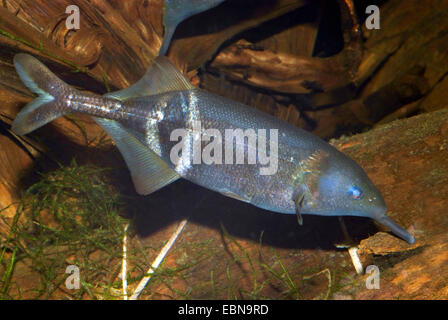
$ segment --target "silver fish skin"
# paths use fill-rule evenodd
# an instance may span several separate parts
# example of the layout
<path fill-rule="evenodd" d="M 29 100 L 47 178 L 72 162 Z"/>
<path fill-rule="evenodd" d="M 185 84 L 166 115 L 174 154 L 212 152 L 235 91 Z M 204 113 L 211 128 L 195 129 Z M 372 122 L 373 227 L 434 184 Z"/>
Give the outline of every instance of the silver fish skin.
<path fill-rule="evenodd" d="M 372 218 L 391 229 L 393 233 L 410 243 L 414 242 L 413 236 L 386 216 L 386 207 L 383 197 L 359 165 L 354 161 L 321 139 L 299 128 L 253 108 L 191 86 L 165 57 L 158 57 L 143 78 L 133 86 L 104 96 L 85 94 L 64 83 L 35 58 L 25 54 L 18 54 L 14 61 L 18 73 L 28 88 L 39 95 L 19 113 L 13 123 L 12 128 L 17 134 L 26 134 L 58 117 L 71 112 L 80 112 L 93 116 L 112 138 L 125 159 L 138 192 L 142 194 L 148 194 L 181 177 L 209 189 L 271 211 L 289 214 L 310 214 L 330 216 L 360 216 Z M 277 153 L 268 148 L 270 158 L 277 163 L 276 173 L 269 175 L 262 175 L 260 169 L 267 167 L 259 163 L 249 164 L 246 160 L 243 164 L 194 163 L 194 140 L 205 135 L 212 129 L 224 138 L 228 129 L 277 131 Z M 175 129 L 184 129 L 183 148 L 181 160 L 173 164 L 171 152 L 181 140 L 171 138 Z M 238 141 L 246 157 L 253 146 L 249 144 L 249 138 Z M 207 145 L 207 141 L 200 140 L 200 151 Z M 238 144 L 230 144 L 235 154 Z"/>

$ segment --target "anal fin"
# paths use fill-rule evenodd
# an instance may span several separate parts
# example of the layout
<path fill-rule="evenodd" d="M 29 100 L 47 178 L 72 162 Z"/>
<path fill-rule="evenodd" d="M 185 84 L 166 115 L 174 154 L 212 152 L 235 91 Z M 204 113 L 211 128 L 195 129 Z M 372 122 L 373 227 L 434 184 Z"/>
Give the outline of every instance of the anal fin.
<path fill-rule="evenodd" d="M 99 118 L 93 117 L 94 120 L 105 130 L 115 143 L 123 157 L 130 171 L 133 182 L 137 193 L 142 195 L 146 195 L 156 191 L 173 182 L 181 177 L 173 170 L 156 154 L 149 148 L 143 144 L 135 137 L 131 134 L 119 123 L 113 120 Z"/>

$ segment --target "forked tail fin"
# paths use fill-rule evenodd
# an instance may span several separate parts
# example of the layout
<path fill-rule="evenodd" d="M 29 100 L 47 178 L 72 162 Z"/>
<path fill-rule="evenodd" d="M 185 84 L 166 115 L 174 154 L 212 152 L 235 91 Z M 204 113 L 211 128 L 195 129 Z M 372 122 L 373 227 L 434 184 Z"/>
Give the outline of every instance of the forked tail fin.
<path fill-rule="evenodd" d="M 14 65 L 21 79 L 28 88 L 39 96 L 24 107 L 18 114 L 12 124 L 12 130 L 19 135 L 23 135 L 33 131 L 38 128 L 59 117 L 71 112 L 61 97 L 67 96 L 72 93 L 74 94 L 78 91 L 71 87 L 60 79 L 54 74 L 44 65 L 37 59 L 27 54 L 17 54 L 14 58 Z"/>

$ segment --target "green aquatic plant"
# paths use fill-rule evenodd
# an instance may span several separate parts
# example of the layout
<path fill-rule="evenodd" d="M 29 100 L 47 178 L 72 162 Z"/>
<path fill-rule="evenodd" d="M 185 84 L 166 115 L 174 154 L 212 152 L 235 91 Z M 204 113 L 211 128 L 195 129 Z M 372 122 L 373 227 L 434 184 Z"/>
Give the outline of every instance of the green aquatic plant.
<path fill-rule="evenodd" d="M 121 254 L 121 242 L 127 220 L 119 215 L 119 201 L 118 196 L 105 181 L 106 170 L 87 165 L 79 166 L 74 160 L 70 166 L 60 168 L 53 172 L 41 175 L 41 179 L 24 193 L 13 221 L 9 223 L 10 232 L 2 247 L 0 263 L 7 266 L 2 274 L 1 293 L 3 298 L 15 298 L 13 291 L 17 294 L 20 290 L 24 297 L 33 298 L 66 297 L 72 299 L 87 298 L 105 298 L 111 287 L 119 286 L 119 281 L 115 280 L 119 270 Z M 67 276 L 65 272 L 66 267 L 71 264 L 80 267 L 80 290 L 69 290 L 63 285 Z M 13 269 L 19 262 L 22 266 L 20 272 L 29 272 L 35 275 L 36 282 L 26 293 L 20 288 L 24 285 L 20 281 L 21 274 L 14 274 Z M 7 252 L 12 252 L 9 259 L 5 258 Z"/>

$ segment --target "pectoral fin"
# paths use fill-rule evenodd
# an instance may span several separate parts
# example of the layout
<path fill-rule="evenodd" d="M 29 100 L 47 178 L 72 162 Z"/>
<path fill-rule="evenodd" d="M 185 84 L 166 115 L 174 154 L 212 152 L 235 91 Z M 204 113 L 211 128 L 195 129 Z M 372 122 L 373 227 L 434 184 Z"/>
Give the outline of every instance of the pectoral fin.
<path fill-rule="evenodd" d="M 115 121 L 106 119 L 93 118 L 109 135 L 115 143 L 122 155 L 130 171 L 133 182 L 137 192 L 142 195 L 147 195 L 177 180 L 181 177 L 173 170 L 157 155 L 126 130 L 122 125 Z"/>
<path fill-rule="evenodd" d="M 305 197 L 304 195 L 300 195 L 295 201 L 295 207 L 298 223 L 301 227 L 303 224 L 303 219 L 301 215 L 301 211 L 303 204 L 303 202 Z"/>

